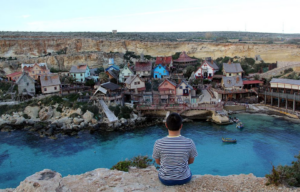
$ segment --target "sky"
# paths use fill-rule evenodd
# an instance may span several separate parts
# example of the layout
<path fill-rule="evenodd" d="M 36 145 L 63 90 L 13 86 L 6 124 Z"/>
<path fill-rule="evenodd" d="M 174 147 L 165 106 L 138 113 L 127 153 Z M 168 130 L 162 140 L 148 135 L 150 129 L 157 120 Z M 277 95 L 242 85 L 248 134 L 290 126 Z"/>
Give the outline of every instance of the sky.
<path fill-rule="evenodd" d="M 114 29 L 120 32 L 173 32 L 206 31 L 245 31 L 252 32 L 293 33 L 300 33 L 299 14 L 300 0 L 80 0 L 47 0 L 43 1 L 39 0 L 0 0 L 1 7 L 0 16 L 0 31 L 33 31 L 74 32 L 78 31 L 93 32 L 110 32 Z"/>

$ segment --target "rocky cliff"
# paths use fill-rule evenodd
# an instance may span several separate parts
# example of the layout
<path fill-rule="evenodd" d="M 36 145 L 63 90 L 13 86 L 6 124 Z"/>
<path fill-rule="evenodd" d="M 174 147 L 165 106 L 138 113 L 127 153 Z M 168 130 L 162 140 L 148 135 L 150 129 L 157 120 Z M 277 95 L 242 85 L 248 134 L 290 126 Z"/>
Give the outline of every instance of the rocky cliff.
<path fill-rule="evenodd" d="M 231 192 L 240 191 L 300 191 L 298 188 L 288 188 L 284 186 L 274 187 L 276 186 L 265 186 L 266 178 L 262 178 L 256 177 L 252 174 L 246 175 L 243 174 L 239 175 L 233 175 L 224 177 L 220 176 L 204 175 L 194 175 L 191 181 L 187 184 L 179 186 L 165 186 L 159 182 L 156 167 L 149 167 L 145 169 L 130 168 L 129 172 L 125 172 L 100 168 L 80 175 L 71 175 L 63 177 L 59 173 L 46 169 L 28 177 L 23 181 L 20 184 L 16 189 L 8 189 L 0 190 L 0 192 L 33 192 L 31 191 L 41 192 L 48 191 L 73 192 L 92 191 L 90 192 L 103 191 L 122 191 L 126 192 L 133 191 L 147 191 L 151 192 L 162 191 L 170 192 L 197 191 L 233 191 Z"/>
<path fill-rule="evenodd" d="M 72 65 L 80 63 L 86 63 L 93 67 L 97 67 L 109 62 L 108 58 L 113 56 L 117 64 L 123 63 L 123 54 L 127 51 L 132 51 L 138 54 L 150 55 L 154 57 L 159 56 L 165 56 L 172 55 L 176 52 L 186 51 L 191 56 L 199 58 L 210 57 L 215 58 L 227 56 L 252 57 L 259 54 L 265 62 L 288 61 L 300 61 L 300 46 L 289 44 L 255 44 L 233 43 L 215 43 L 193 42 L 170 42 L 166 41 L 162 42 L 117 39 L 113 40 L 111 39 L 107 40 L 98 38 L 55 36 L 19 36 L 0 36 L 0 57 L 16 57 L 18 60 L 6 61 L 0 60 L 0 67 L 7 73 L 17 70 L 21 63 L 47 62 L 52 67 L 69 70 Z M 61 50 L 65 50 L 65 54 L 56 54 L 56 52 L 60 52 Z M 52 56 L 42 56 L 50 53 Z"/>

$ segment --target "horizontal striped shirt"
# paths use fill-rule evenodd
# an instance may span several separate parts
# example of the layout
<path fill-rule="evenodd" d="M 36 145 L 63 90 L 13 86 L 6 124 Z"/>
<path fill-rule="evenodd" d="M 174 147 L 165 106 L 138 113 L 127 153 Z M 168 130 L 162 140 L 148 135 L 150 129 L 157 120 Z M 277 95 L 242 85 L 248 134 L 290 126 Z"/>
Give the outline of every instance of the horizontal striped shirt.
<path fill-rule="evenodd" d="M 188 163 L 189 158 L 195 158 L 198 154 L 194 142 L 190 139 L 183 136 L 177 137 L 165 137 L 156 141 L 154 146 L 152 158 L 156 159 L 160 159 L 159 177 L 165 180 L 183 180 L 191 176 L 191 172 Z"/>

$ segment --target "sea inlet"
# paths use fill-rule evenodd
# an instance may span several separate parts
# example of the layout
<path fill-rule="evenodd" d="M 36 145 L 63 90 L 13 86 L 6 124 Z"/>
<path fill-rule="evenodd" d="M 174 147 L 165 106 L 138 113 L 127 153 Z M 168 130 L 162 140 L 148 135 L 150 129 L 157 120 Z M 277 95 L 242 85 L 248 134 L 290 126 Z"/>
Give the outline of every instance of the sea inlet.
<path fill-rule="evenodd" d="M 167 132 L 166 128 L 162 125 L 158 125 L 128 132 L 115 132 L 90 134 L 87 132 L 80 132 L 78 136 L 60 136 L 55 140 L 40 137 L 34 133 L 24 131 L 4 132 L 0 132 L 0 189 L 17 187 L 26 177 L 44 169 L 51 169 L 60 173 L 64 176 L 84 173 L 99 168 L 110 168 L 119 161 L 131 158 L 138 155 L 147 155 L 151 158 L 154 143 L 156 139 L 166 136 Z M 203 175 L 208 174 L 225 176 L 233 174 L 246 174 L 253 173 L 255 176 L 262 177 L 271 171 L 273 165 L 290 165 L 294 158 L 299 153 L 300 147 L 300 124 L 281 118 L 260 114 L 237 114 L 236 116 L 244 123 L 245 127 L 243 130 L 236 129 L 235 124 L 227 125 L 218 125 L 203 121 L 199 121 L 190 123 L 185 123 L 182 131 L 182 135 L 193 139 L 196 145 L 198 152 L 198 157 L 196 157 L 194 164 L 190 165 L 193 174 Z M 226 144 L 222 143 L 222 137 L 238 139 L 236 144 Z"/>

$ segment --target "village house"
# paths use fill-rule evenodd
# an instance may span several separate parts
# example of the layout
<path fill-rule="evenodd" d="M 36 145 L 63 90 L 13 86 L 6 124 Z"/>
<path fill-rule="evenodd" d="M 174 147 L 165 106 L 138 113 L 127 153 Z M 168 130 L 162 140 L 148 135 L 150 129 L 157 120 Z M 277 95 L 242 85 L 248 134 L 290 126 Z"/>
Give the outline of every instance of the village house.
<path fill-rule="evenodd" d="M 120 70 L 119 77 L 119 81 L 120 83 L 124 83 L 128 77 L 133 76 L 134 74 L 134 73 L 128 66 L 124 66 L 124 68 Z"/>
<path fill-rule="evenodd" d="M 182 68 L 184 68 L 190 65 L 195 66 L 197 63 L 197 59 L 193 59 L 188 56 L 184 50 L 180 55 L 178 59 L 174 60 L 174 65 L 177 69 Z"/>
<path fill-rule="evenodd" d="M 240 64 L 241 63 L 231 63 L 230 59 L 228 63 L 223 63 L 223 75 L 228 76 L 226 77 L 235 76 L 243 76 L 243 72 L 244 72 Z"/>
<path fill-rule="evenodd" d="M 25 72 L 29 74 L 29 76 L 36 80 L 39 80 L 42 75 L 49 74 L 50 72 L 50 70 L 48 68 L 46 63 L 38 63 L 40 64 L 34 63 L 36 64 L 21 64 L 22 72 Z"/>
<path fill-rule="evenodd" d="M 161 64 L 163 66 L 168 67 L 172 62 L 172 56 L 167 56 L 169 57 L 156 57 L 156 61 L 155 64 L 157 65 Z"/>
<path fill-rule="evenodd" d="M 141 54 L 140 60 L 136 62 L 135 67 L 136 76 L 137 75 L 141 76 L 139 77 L 147 78 L 147 79 L 151 77 L 152 73 L 152 63 L 150 61 L 146 61 L 144 58 L 143 54 Z"/>
<path fill-rule="evenodd" d="M 159 103 L 164 104 L 171 104 L 175 103 L 176 95 L 176 83 L 173 82 L 168 79 L 166 79 L 159 85 L 158 90 L 160 95 L 159 102 Z"/>
<path fill-rule="evenodd" d="M 286 79 L 271 78 L 273 79 L 270 82 L 270 87 L 273 93 L 274 92 L 285 93 L 292 94 L 296 93 L 299 94 L 300 92 L 300 80 Z"/>
<path fill-rule="evenodd" d="M 20 76 L 16 82 L 16 83 L 18 86 L 18 93 L 24 95 L 29 95 L 33 97 L 34 96 L 36 92 L 35 87 L 35 80 L 26 73 L 24 71 L 21 76 Z"/>
<path fill-rule="evenodd" d="M 219 68 L 213 60 L 209 57 L 205 59 L 202 63 L 200 67 L 196 70 L 195 74 L 195 78 L 202 78 L 212 80 L 212 79 L 214 75 L 219 69 Z"/>
<path fill-rule="evenodd" d="M 122 92 L 120 86 L 111 82 L 108 82 L 101 84 L 97 89 L 94 94 L 92 98 L 93 99 L 97 100 L 101 99 L 103 100 L 109 105 L 113 104 L 113 105 L 117 104 L 121 104 L 122 102 Z"/>
<path fill-rule="evenodd" d="M 143 80 L 137 75 L 133 75 L 135 76 L 131 76 L 127 78 L 125 82 L 126 86 L 126 87 L 128 90 L 133 91 L 136 93 L 145 91 L 146 89 L 144 80 Z"/>
<path fill-rule="evenodd" d="M 40 79 L 41 83 L 41 90 L 43 94 L 55 93 L 59 93 L 61 90 L 61 84 L 59 76 L 57 73 L 53 73 L 51 74 L 47 74 L 43 76 L 42 75 Z"/>
<path fill-rule="evenodd" d="M 166 66 L 161 65 L 163 64 L 158 64 L 154 69 L 153 73 L 153 77 L 156 79 L 159 79 L 169 76 L 169 73 L 167 69 L 166 70 Z"/>
<path fill-rule="evenodd" d="M 79 65 L 73 65 L 70 70 L 70 76 L 74 77 L 76 80 L 76 82 L 79 82 L 84 83 L 86 78 L 90 76 L 90 70 L 87 64 L 81 64 Z"/>
<path fill-rule="evenodd" d="M 195 99 L 196 93 L 196 92 L 191 85 L 190 85 L 184 80 L 182 80 L 176 87 L 176 102 L 181 104 L 184 103 L 190 104 L 191 103 L 196 103 L 196 97 Z"/>
<path fill-rule="evenodd" d="M 118 82 L 119 76 L 119 72 L 121 71 L 114 70 L 112 69 L 105 72 L 108 76 L 109 78 L 110 79 L 116 79 Z"/>
<path fill-rule="evenodd" d="M 8 78 L 8 81 L 12 81 L 16 82 L 22 74 L 22 72 L 15 72 L 13 73 L 12 73 L 8 75 L 5 76 Z"/>

